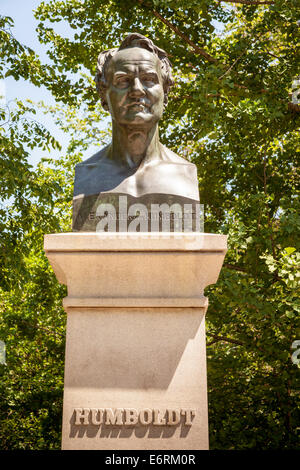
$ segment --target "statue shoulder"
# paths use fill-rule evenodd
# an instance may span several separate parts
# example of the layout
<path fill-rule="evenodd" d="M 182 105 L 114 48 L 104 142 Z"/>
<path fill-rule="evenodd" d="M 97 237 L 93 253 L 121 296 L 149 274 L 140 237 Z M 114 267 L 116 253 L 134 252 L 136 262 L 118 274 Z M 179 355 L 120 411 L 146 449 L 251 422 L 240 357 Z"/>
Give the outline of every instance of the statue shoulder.
<path fill-rule="evenodd" d="M 165 155 L 166 159 L 173 163 L 186 165 L 190 170 L 195 169 L 193 170 L 197 171 L 197 169 L 196 165 L 192 163 L 185 159 L 186 158 L 181 157 L 171 150 L 165 146 L 163 144 L 163 151 Z"/>
<path fill-rule="evenodd" d="M 94 165 L 99 163 L 107 157 L 107 151 L 109 147 L 109 145 L 107 145 L 99 151 L 95 153 L 95 154 L 83 161 L 75 165 L 75 168 L 85 166 Z"/>
<path fill-rule="evenodd" d="M 92 194 L 96 193 L 100 191 L 99 187 L 99 181 L 106 180 L 108 176 L 112 173 L 112 163 L 107 157 L 107 151 L 109 146 L 104 147 L 104 148 L 97 152 L 89 158 L 79 163 L 75 167 L 74 190 L 74 196 L 81 194 Z"/>

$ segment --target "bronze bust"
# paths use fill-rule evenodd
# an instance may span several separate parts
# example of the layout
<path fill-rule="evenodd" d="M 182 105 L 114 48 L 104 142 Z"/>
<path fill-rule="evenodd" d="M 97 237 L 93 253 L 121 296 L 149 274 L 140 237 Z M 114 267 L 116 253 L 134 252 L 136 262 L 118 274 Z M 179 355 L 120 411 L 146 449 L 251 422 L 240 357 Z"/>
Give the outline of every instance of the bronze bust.
<path fill-rule="evenodd" d="M 102 52 L 98 56 L 96 83 L 103 107 L 110 112 L 112 120 L 112 142 L 90 158 L 76 166 L 75 173 L 73 208 L 73 231 L 95 231 L 97 221 L 95 216 L 97 207 L 101 202 L 108 202 L 118 206 L 118 196 L 127 196 L 129 204 L 137 202 L 142 203 L 149 207 L 152 203 L 184 204 L 188 203 L 192 204 L 199 203 L 199 196 L 196 166 L 176 154 L 160 143 L 158 125 L 167 102 L 169 89 L 174 84 L 170 64 L 166 52 L 154 45 L 151 40 L 137 33 L 128 35 L 118 48 Z"/>

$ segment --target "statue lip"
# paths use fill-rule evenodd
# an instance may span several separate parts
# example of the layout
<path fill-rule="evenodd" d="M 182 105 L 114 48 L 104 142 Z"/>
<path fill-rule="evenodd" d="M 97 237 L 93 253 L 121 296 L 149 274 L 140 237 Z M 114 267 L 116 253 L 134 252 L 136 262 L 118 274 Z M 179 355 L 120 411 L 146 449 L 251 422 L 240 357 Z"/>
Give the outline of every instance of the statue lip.
<path fill-rule="evenodd" d="M 150 108 L 150 105 L 148 104 L 144 101 L 134 101 L 136 102 L 132 102 L 127 105 L 127 108 L 138 106 L 139 107 L 146 108 Z"/>

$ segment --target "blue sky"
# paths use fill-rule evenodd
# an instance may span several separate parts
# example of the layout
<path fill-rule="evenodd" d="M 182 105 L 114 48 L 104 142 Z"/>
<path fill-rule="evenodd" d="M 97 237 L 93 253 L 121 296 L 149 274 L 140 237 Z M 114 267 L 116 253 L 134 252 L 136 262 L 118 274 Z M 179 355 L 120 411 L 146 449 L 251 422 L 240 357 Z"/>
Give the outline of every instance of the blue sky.
<path fill-rule="evenodd" d="M 15 25 L 12 32 L 17 40 L 33 49 L 39 56 L 43 63 L 50 63 L 49 59 L 46 53 L 47 48 L 39 43 L 35 29 L 38 23 L 33 14 L 33 10 L 41 3 L 41 0 L 0 0 L 0 11 L 1 15 L 13 17 Z M 5 93 L 6 103 L 17 98 L 23 100 L 30 99 L 36 102 L 43 101 L 48 105 L 55 105 L 55 101 L 50 92 L 44 87 L 37 87 L 22 79 L 16 81 L 11 77 L 7 77 L 4 81 L 0 81 L 0 95 Z M 68 137 L 55 124 L 51 116 L 45 116 L 42 112 L 38 112 L 35 119 L 43 124 L 62 145 L 64 150 L 68 142 Z M 39 150 L 30 150 L 30 163 L 34 165 L 44 156 L 49 156 L 49 153 Z M 66 24 L 62 23 L 55 26 L 56 30 L 65 36 L 75 34 Z M 57 157 L 60 152 L 51 150 L 51 157 Z"/>

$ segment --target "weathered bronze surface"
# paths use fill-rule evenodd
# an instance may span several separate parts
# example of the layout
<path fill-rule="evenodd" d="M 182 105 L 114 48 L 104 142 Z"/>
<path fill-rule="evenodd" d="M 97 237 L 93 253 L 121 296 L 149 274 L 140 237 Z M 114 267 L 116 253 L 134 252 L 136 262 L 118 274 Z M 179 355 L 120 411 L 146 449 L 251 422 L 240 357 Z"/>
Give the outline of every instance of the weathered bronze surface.
<path fill-rule="evenodd" d="M 128 195 L 128 204 L 144 203 L 150 212 L 152 203 L 189 204 L 196 205 L 199 200 L 197 173 L 195 165 L 180 157 L 159 142 L 158 124 L 167 103 L 168 92 L 173 83 L 170 64 L 166 53 L 154 45 L 151 40 L 135 32 L 127 36 L 118 49 L 101 52 L 98 59 L 96 82 L 103 106 L 110 112 L 112 119 L 112 143 L 94 155 L 76 166 L 75 175 L 73 207 L 73 231 L 96 231 L 98 221 L 93 215 L 97 213 L 97 204 L 112 202 L 118 209 L 118 195 Z M 151 230 L 150 224 L 148 230 L 144 226 L 139 230 L 144 231 Z M 117 223 L 116 231 L 122 231 Z"/>

